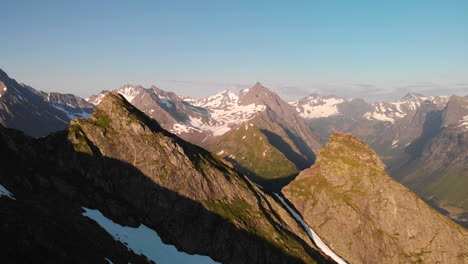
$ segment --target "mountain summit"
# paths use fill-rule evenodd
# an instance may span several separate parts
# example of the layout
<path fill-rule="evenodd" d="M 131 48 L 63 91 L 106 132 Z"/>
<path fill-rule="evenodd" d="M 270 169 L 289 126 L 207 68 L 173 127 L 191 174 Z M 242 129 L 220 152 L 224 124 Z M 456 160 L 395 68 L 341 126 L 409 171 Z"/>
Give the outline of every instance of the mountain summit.
<path fill-rule="evenodd" d="M 332 133 L 328 144 L 319 151 L 317 161 L 311 168 L 304 171 L 292 182 L 284 188 L 284 194 L 302 215 L 305 220 L 336 253 L 353 263 L 467 263 L 467 254 L 468 232 L 434 210 L 409 190 L 386 175 L 383 164 L 375 153 L 364 143 L 348 134 Z"/>

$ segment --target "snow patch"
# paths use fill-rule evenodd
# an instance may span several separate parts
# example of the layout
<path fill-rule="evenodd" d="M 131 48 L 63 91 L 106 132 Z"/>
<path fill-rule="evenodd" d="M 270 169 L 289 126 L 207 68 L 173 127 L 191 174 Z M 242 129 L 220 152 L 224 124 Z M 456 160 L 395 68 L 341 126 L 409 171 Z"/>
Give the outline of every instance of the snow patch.
<path fill-rule="evenodd" d="M 209 256 L 194 255 L 190 255 L 186 253 L 178 251 L 175 246 L 164 244 L 157 233 L 144 225 L 141 225 L 137 228 L 122 226 L 105 217 L 100 211 L 82 207 L 85 211 L 83 215 L 95 221 L 111 235 L 117 240 L 125 244 L 130 249 L 137 254 L 145 255 L 147 258 L 161 264 L 168 263 L 197 263 L 201 264 L 210 263 L 216 263 Z"/>
<path fill-rule="evenodd" d="M 107 262 L 109 264 L 113 264 L 113 263 L 110 259 L 106 258 L 104 258 Z"/>
<path fill-rule="evenodd" d="M 126 100 L 131 103 L 132 101 L 140 92 L 138 88 L 133 86 L 126 86 L 118 90 L 118 93 L 125 97 Z"/>
<path fill-rule="evenodd" d="M 172 108 L 174 107 L 172 103 L 173 102 L 171 102 L 168 100 L 164 98 L 160 97 L 159 99 L 161 102 L 162 103 L 168 108 Z"/>
<path fill-rule="evenodd" d="M 297 212 L 289 206 L 281 196 L 276 193 L 273 193 L 281 202 L 293 216 L 293 217 L 301 223 L 306 230 L 308 234 L 311 239 L 326 255 L 330 256 L 333 260 L 339 264 L 349 264 L 344 259 L 339 256 L 323 242 L 319 236 L 315 233 L 313 229 L 308 226 L 307 224 Z"/>
<path fill-rule="evenodd" d="M 91 114 L 86 112 L 82 109 L 80 108 L 81 113 L 76 113 L 69 111 L 64 108 L 60 106 L 55 104 L 51 104 L 53 107 L 62 112 L 65 113 L 70 120 L 73 120 L 78 118 L 87 119 L 91 117 Z"/>
<path fill-rule="evenodd" d="M 93 99 L 93 100 L 89 97 L 85 99 L 88 102 L 94 105 L 98 105 L 102 100 L 105 97 L 106 93 L 102 92 L 96 96 L 97 97 Z"/>
<path fill-rule="evenodd" d="M 257 113 L 264 111 L 267 107 L 263 105 L 252 104 L 248 105 L 242 105 L 239 98 L 239 95 L 230 91 L 224 91 L 224 92 L 192 102 L 194 106 L 206 109 L 209 112 L 204 114 L 209 114 L 209 120 L 203 119 L 196 117 L 190 117 L 191 125 L 204 131 L 210 132 L 215 136 L 220 136 L 231 130 L 233 126 L 246 122 L 255 117 Z"/>
<path fill-rule="evenodd" d="M 464 128 L 463 129 L 464 132 L 468 131 L 468 115 L 465 115 L 460 121 L 458 127 Z"/>
<path fill-rule="evenodd" d="M 62 122 L 66 124 L 70 123 L 69 122 L 64 120 L 59 117 L 55 115 L 55 118 Z"/>
<path fill-rule="evenodd" d="M 10 198 L 14 200 L 16 200 L 11 192 L 2 185 L 0 183 L 0 197 L 3 196 L 9 197 Z"/>
<path fill-rule="evenodd" d="M 412 97 L 404 98 L 403 100 L 395 102 L 377 102 L 372 105 L 372 110 L 364 114 L 364 117 L 369 120 L 375 120 L 387 122 L 394 123 L 399 119 L 405 118 L 408 114 L 415 111 L 420 107 L 422 102 L 431 102 L 435 103 L 438 102 L 443 103 L 446 99 L 439 97 L 425 97 L 413 95 Z"/>
<path fill-rule="evenodd" d="M 172 129 L 171 130 L 172 133 L 177 134 L 185 133 L 196 132 L 200 132 L 200 130 L 194 127 L 186 125 L 182 123 L 177 123 L 175 124 L 174 124 Z"/>
<path fill-rule="evenodd" d="M 300 116 L 306 119 L 320 118 L 327 117 L 335 115 L 339 115 L 341 114 L 338 109 L 338 105 L 344 102 L 345 100 L 341 98 L 328 98 L 312 97 L 307 98 L 307 103 L 301 104 L 297 101 L 289 102 L 291 105 L 295 106 L 297 111 L 298 111 Z"/>

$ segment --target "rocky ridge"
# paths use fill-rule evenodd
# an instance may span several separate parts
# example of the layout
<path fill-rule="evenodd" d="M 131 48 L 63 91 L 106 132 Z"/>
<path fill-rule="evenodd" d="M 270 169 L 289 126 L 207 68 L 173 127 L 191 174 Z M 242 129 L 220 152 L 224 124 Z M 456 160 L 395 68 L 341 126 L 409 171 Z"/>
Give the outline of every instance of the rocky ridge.
<path fill-rule="evenodd" d="M 468 257 L 467 246 L 467 231 L 434 210 L 409 190 L 392 179 L 385 173 L 384 166 L 378 157 L 367 145 L 350 135 L 335 133 L 331 137 L 329 143 L 320 150 L 317 161 L 311 168 L 301 172 L 297 178 L 283 189 L 283 193 L 301 214 L 305 220 L 332 249 L 351 263 L 466 263 Z"/>

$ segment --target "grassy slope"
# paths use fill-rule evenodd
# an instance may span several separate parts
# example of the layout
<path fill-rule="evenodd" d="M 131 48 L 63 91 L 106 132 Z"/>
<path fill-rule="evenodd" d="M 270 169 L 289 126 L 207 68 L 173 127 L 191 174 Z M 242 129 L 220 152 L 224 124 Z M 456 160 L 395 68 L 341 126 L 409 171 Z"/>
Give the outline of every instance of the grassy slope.
<path fill-rule="evenodd" d="M 281 178 L 289 176 L 298 172 L 298 171 L 294 164 L 290 161 L 278 150 L 269 143 L 264 133 L 255 127 L 248 124 L 244 124 L 237 129 L 235 129 L 222 136 L 219 141 L 209 147 L 210 150 L 229 160 L 232 159 L 236 161 L 240 166 L 246 168 L 262 178 L 267 179 Z"/>

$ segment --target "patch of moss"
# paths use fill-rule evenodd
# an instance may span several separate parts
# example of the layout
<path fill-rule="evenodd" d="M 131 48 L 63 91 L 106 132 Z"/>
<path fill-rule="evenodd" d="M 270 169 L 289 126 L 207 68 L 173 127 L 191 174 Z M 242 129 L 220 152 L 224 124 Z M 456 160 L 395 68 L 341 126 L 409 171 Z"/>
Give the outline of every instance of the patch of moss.
<path fill-rule="evenodd" d="M 106 115 L 102 115 L 104 116 L 101 116 L 97 119 L 93 121 L 93 124 L 100 127 L 105 128 L 107 128 L 111 120 L 110 116 Z"/>
<path fill-rule="evenodd" d="M 69 128 L 68 133 L 68 137 L 72 143 L 75 151 L 91 154 L 93 153 L 91 148 L 88 144 L 87 139 L 86 141 L 85 135 L 80 126 L 76 124 L 72 124 Z"/>

